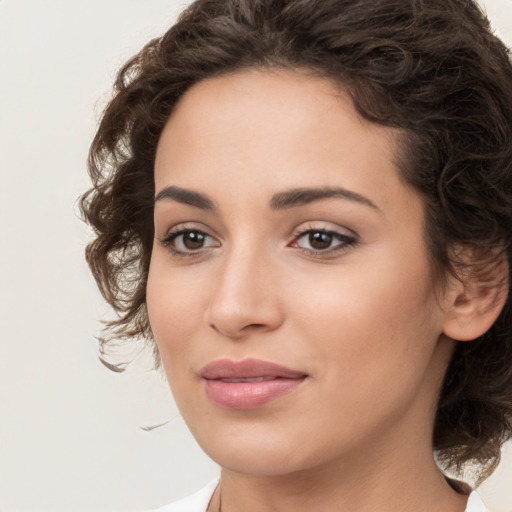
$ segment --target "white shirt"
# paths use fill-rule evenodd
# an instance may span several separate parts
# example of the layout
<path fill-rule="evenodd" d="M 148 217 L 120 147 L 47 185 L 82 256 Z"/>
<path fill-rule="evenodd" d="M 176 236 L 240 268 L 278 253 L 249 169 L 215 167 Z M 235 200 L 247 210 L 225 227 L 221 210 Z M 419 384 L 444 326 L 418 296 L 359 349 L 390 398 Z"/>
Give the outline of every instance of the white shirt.
<path fill-rule="evenodd" d="M 202 489 L 198 492 L 188 497 L 155 510 L 152 512 L 205 512 L 212 496 L 218 484 L 218 480 L 215 480 Z M 489 512 L 477 492 L 473 491 L 470 495 L 465 512 Z"/>

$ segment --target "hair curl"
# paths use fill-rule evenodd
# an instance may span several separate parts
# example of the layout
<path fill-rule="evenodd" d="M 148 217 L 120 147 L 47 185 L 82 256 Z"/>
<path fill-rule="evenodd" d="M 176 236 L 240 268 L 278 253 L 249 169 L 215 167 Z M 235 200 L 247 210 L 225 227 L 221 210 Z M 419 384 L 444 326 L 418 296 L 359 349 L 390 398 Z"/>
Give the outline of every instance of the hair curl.
<path fill-rule="evenodd" d="M 402 176 L 423 196 L 426 207 L 426 238 L 435 269 L 457 275 L 461 264 L 449 249 L 457 245 L 474 247 L 489 258 L 505 257 L 509 265 L 508 286 L 512 261 L 512 73 L 509 50 L 491 31 L 487 18 L 473 0 L 199 0 L 190 5 L 165 35 L 150 42 L 120 70 L 115 83 L 115 94 L 106 109 L 90 150 L 88 164 L 93 186 L 80 200 L 82 215 L 96 233 L 85 254 L 103 296 L 119 315 L 116 320 L 108 323 L 101 341 L 102 353 L 114 338 L 126 340 L 138 337 L 152 340 L 146 309 L 146 284 L 153 240 L 154 159 L 160 135 L 177 102 L 190 87 L 203 79 L 250 68 L 304 68 L 343 85 L 361 116 L 379 124 L 399 128 L 403 134 Z M 458 343 L 441 392 L 434 430 L 434 447 L 447 468 L 458 471 L 467 463 L 478 463 L 482 478 L 490 474 L 499 461 L 501 444 L 512 436 L 512 326 L 511 297 L 490 331 L 471 343 Z"/>

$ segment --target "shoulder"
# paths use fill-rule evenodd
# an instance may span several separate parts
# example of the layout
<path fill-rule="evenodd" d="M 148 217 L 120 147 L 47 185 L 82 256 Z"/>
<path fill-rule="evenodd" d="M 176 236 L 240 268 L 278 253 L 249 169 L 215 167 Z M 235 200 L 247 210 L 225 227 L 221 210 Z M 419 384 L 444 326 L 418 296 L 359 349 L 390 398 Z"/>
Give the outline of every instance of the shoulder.
<path fill-rule="evenodd" d="M 194 494 L 175 502 L 149 512 L 205 512 L 212 496 L 218 484 L 218 480 L 216 479 L 199 491 Z"/>

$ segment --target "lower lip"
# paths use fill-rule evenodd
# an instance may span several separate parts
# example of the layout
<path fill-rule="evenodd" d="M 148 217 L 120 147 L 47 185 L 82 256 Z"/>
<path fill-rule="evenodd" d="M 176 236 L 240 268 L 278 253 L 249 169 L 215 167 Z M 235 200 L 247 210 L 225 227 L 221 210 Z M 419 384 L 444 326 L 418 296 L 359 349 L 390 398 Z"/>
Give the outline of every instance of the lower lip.
<path fill-rule="evenodd" d="M 305 378 L 278 378 L 264 381 L 246 382 L 226 382 L 219 380 L 206 380 L 205 382 L 207 395 L 214 403 L 221 407 L 231 409 L 242 410 L 255 409 L 260 408 L 297 389 L 304 382 Z"/>

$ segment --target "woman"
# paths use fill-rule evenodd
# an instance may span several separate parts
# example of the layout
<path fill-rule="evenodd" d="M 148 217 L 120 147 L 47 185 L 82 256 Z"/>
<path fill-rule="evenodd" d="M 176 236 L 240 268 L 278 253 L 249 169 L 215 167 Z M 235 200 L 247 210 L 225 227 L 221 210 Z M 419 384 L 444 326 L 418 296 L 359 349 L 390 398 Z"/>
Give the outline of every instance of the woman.
<path fill-rule="evenodd" d="M 162 363 L 181 413 L 200 445 L 222 468 L 220 482 L 162 511 L 421 511 L 472 512 L 486 508 L 466 484 L 445 477 L 438 467 L 457 472 L 476 464 L 483 480 L 498 463 L 500 447 L 512 434 L 512 346 L 509 290 L 512 236 L 512 68 L 506 47 L 490 32 L 488 22 L 475 3 L 465 0 L 365 0 L 200 0 L 192 4 L 164 36 L 153 41 L 123 67 L 116 82 L 116 93 L 106 110 L 89 155 L 93 188 L 81 199 L 84 216 L 98 233 L 86 254 L 104 297 L 120 315 L 103 338 L 103 351 L 113 337 L 143 337 L 154 342 L 157 363 Z"/>

